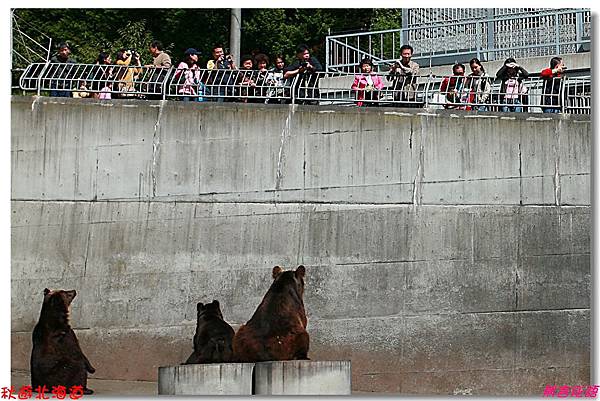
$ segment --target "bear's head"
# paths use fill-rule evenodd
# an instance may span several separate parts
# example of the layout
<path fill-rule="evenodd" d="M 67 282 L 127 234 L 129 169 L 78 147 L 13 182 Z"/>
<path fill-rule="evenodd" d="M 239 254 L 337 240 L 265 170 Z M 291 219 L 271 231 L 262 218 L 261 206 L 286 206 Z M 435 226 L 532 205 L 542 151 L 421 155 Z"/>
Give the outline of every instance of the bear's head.
<path fill-rule="evenodd" d="M 217 300 L 213 300 L 211 303 L 205 304 L 198 302 L 197 307 L 197 317 L 200 318 L 204 316 L 217 316 L 222 319 L 223 319 L 222 313 L 220 309 L 220 305 Z"/>
<path fill-rule="evenodd" d="M 294 272 L 293 270 L 285 271 L 279 266 L 275 266 L 273 269 L 272 274 L 274 281 L 272 288 L 276 291 L 281 291 L 286 288 L 293 288 L 301 300 L 303 298 L 304 286 L 305 267 L 303 265 L 299 265 L 297 269 Z"/>
<path fill-rule="evenodd" d="M 77 294 L 75 290 L 50 290 L 46 287 L 44 290 L 44 299 L 42 309 L 42 311 L 50 315 L 58 316 L 68 319 L 70 305 Z"/>

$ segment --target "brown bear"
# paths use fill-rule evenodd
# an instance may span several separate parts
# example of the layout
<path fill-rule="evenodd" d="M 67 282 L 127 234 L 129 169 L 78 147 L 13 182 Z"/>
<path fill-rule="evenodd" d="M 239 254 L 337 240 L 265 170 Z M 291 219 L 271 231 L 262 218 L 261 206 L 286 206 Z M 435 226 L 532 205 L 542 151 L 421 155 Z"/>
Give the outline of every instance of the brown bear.
<path fill-rule="evenodd" d="M 238 362 L 255 362 L 264 361 L 308 359 L 309 341 L 309 336 L 306 330 L 307 320 L 303 302 L 305 267 L 301 265 L 295 270 L 285 271 L 279 266 L 275 266 L 272 273 L 274 281 L 252 317 L 246 324 L 241 326 L 234 338 L 233 345 L 234 356 Z"/>
<path fill-rule="evenodd" d="M 235 333 L 233 329 L 228 323 L 224 321 L 219 302 L 213 299 L 213 302 L 205 305 L 199 302 L 197 305 L 197 323 L 196 332 L 194 336 L 194 351 L 184 364 L 203 364 L 212 363 L 233 362 L 232 342 Z"/>
<path fill-rule="evenodd" d="M 93 390 L 87 388 L 87 373 L 95 373 L 94 369 L 81 349 L 76 336 L 69 323 L 69 308 L 76 295 L 76 290 L 65 291 L 61 290 L 52 291 L 46 288 L 44 292 L 44 298 L 39 320 L 33 331 L 32 337 L 33 347 L 30 360 L 31 382 L 34 391 L 40 386 L 46 386 L 47 391 L 51 391 L 53 386 L 64 386 L 68 392 L 75 386 L 81 386 L 85 394 L 92 394 Z"/>

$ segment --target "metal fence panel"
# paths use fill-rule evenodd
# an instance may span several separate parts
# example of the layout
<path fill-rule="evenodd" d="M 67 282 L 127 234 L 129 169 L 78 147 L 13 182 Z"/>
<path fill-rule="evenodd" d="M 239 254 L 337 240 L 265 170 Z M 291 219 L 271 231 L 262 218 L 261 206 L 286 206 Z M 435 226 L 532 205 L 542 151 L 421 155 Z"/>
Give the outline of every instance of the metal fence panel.
<path fill-rule="evenodd" d="M 460 110 L 541 112 L 550 108 L 554 111 L 583 114 L 591 111 L 591 77 L 541 79 L 533 78 L 520 80 L 509 86 L 491 77 L 467 76 L 436 76 L 432 75 L 404 76 L 391 73 L 356 74 L 341 72 L 320 72 L 298 75 L 291 79 L 283 79 L 283 72 L 248 70 L 211 70 L 196 68 L 189 69 L 112 65 L 97 65 L 54 63 L 43 64 L 37 63 L 27 67 L 20 79 L 20 87 L 26 91 L 50 91 L 51 96 L 93 97 L 100 99 L 125 98 L 150 98 L 201 101 L 231 101 L 249 103 L 288 103 L 355 106 L 382 106 L 443 108 Z"/>

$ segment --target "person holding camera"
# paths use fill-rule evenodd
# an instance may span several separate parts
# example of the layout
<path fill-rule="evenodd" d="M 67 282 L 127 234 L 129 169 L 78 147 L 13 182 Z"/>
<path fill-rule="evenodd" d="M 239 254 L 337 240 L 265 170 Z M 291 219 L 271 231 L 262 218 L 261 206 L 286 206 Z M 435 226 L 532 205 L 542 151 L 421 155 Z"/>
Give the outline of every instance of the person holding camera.
<path fill-rule="evenodd" d="M 222 45 L 218 44 L 212 48 L 212 59 L 207 62 L 206 69 L 213 70 L 209 75 L 207 83 L 207 94 L 220 97 L 213 97 L 213 101 L 224 102 L 225 96 L 232 95 L 232 87 L 235 83 L 234 77 L 232 75 L 231 70 L 236 70 L 235 62 L 230 54 L 226 54 Z"/>
<path fill-rule="evenodd" d="M 500 92 L 501 101 L 502 105 L 501 110 L 504 112 L 522 112 L 523 108 L 522 105 L 527 101 L 527 89 L 522 81 L 530 75 L 523 67 L 516 63 L 515 59 L 509 56 L 505 61 L 503 66 L 496 72 L 496 78 L 502 81 Z"/>
<path fill-rule="evenodd" d="M 542 108 L 543 113 L 560 113 L 561 109 L 560 104 L 560 96 L 563 74 L 567 68 L 562 58 L 560 57 L 553 57 L 550 61 L 550 68 L 547 68 L 541 71 L 541 77 L 544 81 L 543 88 L 542 105 L 547 106 Z"/>
<path fill-rule="evenodd" d="M 311 101 L 304 101 L 305 104 L 311 104 L 319 97 L 318 90 L 316 89 L 318 82 L 318 72 L 323 71 L 323 68 L 321 64 L 315 57 L 311 56 L 307 45 L 303 44 L 298 46 L 296 53 L 296 61 L 284 69 L 284 79 L 292 79 L 298 76 L 294 90 L 296 98 L 309 98 L 314 99 Z"/>
<path fill-rule="evenodd" d="M 444 95 L 446 102 L 443 108 L 450 109 L 459 109 L 464 110 L 465 106 L 460 105 L 468 100 L 468 91 L 465 91 L 465 79 L 464 75 L 465 71 L 465 66 L 461 63 L 455 63 L 452 68 L 453 76 L 448 76 L 443 79 L 440 86 L 440 93 Z"/>
<path fill-rule="evenodd" d="M 419 73 L 419 64 L 411 60 L 413 53 L 413 48 L 409 45 L 403 45 L 400 49 L 401 59 L 397 61 L 390 67 L 388 79 L 392 84 L 393 94 L 393 98 L 395 102 L 403 102 L 405 107 L 416 107 L 420 106 L 416 103 L 417 81 L 416 77 Z"/>
<path fill-rule="evenodd" d="M 137 77 L 142 71 L 140 57 L 138 53 L 132 50 L 120 49 L 117 53 L 117 58 L 116 62 L 117 66 L 117 71 L 116 78 L 120 81 L 118 85 L 118 90 L 123 93 L 135 91 L 134 82 Z M 123 94 L 122 97 L 126 97 L 129 95 Z M 135 66 L 131 66 L 132 60 Z"/>

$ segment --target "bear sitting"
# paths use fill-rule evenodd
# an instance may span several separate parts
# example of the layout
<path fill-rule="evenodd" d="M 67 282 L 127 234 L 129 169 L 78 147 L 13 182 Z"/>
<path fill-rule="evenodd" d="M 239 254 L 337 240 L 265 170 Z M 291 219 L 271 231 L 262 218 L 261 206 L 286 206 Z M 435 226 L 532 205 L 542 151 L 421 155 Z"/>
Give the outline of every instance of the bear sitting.
<path fill-rule="evenodd" d="M 238 362 L 255 362 L 264 361 L 308 359 L 309 336 L 306 330 L 307 322 L 303 301 L 305 267 L 301 265 L 294 271 L 283 271 L 281 267 L 275 266 L 272 273 L 274 281 L 252 317 L 246 324 L 241 326 L 234 338 L 233 346 L 234 356 Z"/>
<path fill-rule="evenodd" d="M 37 390 L 39 386 L 46 386 L 47 391 L 51 391 L 53 386 L 64 386 L 68 392 L 75 386 L 81 386 L 85 394 L 92 394 L 93 390 L 87 388 L 87 373 L 95 373 L 94 369 L 81 349 L 76 336 L 69 323 L 69 307 L 76 295 L 76 290 L 66 291 L 62 290 L 50 291 L 47 287 L 44 291 L 44 298 L 39 320 L 34 329 L 32 337 L 33 345 L 30 363 L 31 375 L 31 382 L 33 389 Z"/>
<path fill-rule="evenodd" d="M 234 334 L 234 330 L 228 323 L 224 321 L 220 308 L 220 304 L 217 300 L 213 300 L 213 302 L 205 305 L 199 302 L 197 305 L 197 323 L 196 332 L 194 336 L 194 351 L 184 364 L 199 364 L 229 362 L 233 361 L 232 343 Z"/>

